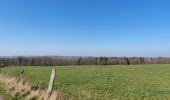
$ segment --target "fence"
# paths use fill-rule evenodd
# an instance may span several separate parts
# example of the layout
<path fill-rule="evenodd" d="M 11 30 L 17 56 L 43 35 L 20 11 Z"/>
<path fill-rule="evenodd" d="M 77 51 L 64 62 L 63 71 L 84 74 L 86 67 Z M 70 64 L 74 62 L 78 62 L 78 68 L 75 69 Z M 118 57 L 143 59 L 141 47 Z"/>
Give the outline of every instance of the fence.
<path fill-rule="evenodd" d="M 33 71 L 27 67 L 28 68 L 22 67 L 17 67 L 13 66 L 9 67 L 2 67 L 1 65 L 0 69 L 0 73 L 8 76 L 13 76 L 19 78 L 17 79 L 22 79 L 26 80 L 25 79 L 31 84 L 32 88 L 33 89 L 35 90 L 40 88 L 41 89 L 47 89 L 48 96 L 50 96 L 52 92 L 52 90 L 57 88 L 56 84 L 53 83 L 55 83 L 56 75 L 56 70 L 54 69 L 48 69 L 47 71 L 43 72 L 40 71 L 42 70 L 37 71 Z"/>

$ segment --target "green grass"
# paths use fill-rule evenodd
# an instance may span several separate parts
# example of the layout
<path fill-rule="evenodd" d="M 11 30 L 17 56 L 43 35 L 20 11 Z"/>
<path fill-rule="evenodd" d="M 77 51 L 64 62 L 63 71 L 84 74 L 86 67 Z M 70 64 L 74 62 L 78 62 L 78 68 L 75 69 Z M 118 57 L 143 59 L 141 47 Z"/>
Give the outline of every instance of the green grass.
<path fill-rule="evenodd" d="M 2 96 L 6 99 L 11 100 L 12 96 L 11 98 L 11 94 L 10 96 L 9 93 L 4 89 L 2 84 L 0 82 L 0 96 Z"/>
<path fill-rule="evenodd" d="M 57 75 L 55 83 L 55 89 L 59 89 L 62 93 L 66 99 L 70 99 L 75 100 L 75 99 L 94 100 L 94 99 L 99 100 L 107 99 L 107 100 L 111 99 L 122 100 L 128 99 L 126 100 L 151 100 L 155 99 L 162 100 L 170 99 L 170 65 L 117 65 L 113 66 L 71 66 L 49 67 L 32 67 L 30 66 L 22 68 L 25 70 L 24 78 L 34 86 L 44 89 L 45 88 L 47 88 L 49 80 L 51 69 L 54 68 L 57 70 Z M 4 74 L 5 73 L 9 72 L 9 74 L 14 76 L 16 75 L 16 71 L 20 69 L 20 67 L 7 67 L 9 68 L 4 68 L 1 70 Z"/>
<path fill-rule="evenodd" d="M 5 100 L 23 100 L 23 98 L 19 97 L 13 97 L 8 93 L 6 89 L 4 89 L 4 86 L 1 82 L 0 85 L 0 97 L 1 95 L 4 99 L 5 97 Z"/>

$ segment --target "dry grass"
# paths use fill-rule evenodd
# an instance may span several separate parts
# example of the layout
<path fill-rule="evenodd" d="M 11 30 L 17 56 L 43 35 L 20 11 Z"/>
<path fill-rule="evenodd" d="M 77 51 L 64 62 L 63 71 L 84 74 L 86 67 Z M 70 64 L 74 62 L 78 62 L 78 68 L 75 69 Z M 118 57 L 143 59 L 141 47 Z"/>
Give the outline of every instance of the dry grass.
<path fill-rule="evenodd" d="M 58 91 L 53 91 L 51 95 L 49 96 L 46 91 L 47 90 L 43 90 L 37 89 L 38 90 L 32 89 L 32 88 L 30 84 L 29 84 L 24 80 L 20 78 L 10 77 L 6 75 L 0 74 L 0 81 L 4 83 L 6 87 L 13 96 L 15 96 L 19 95 L 26 98 L 27 99 L 32 100 L 36 100 L 34 99 L 39 100 L 61 100 L 61 93 Z"/>

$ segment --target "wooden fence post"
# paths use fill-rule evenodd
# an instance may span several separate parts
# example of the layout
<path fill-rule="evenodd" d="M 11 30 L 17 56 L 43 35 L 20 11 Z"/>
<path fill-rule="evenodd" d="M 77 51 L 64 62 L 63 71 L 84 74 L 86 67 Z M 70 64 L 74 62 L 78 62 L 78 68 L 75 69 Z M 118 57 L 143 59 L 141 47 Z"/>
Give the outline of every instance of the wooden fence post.
<path fill-rule="evenodd" d="M 48 88 L 47 92 L 48 94 L 48 96 L 50 96 L 53 88 L 55 78 L 56 74 L 56 70 L 54 69 L 52 69 L 51 76 Z"/>

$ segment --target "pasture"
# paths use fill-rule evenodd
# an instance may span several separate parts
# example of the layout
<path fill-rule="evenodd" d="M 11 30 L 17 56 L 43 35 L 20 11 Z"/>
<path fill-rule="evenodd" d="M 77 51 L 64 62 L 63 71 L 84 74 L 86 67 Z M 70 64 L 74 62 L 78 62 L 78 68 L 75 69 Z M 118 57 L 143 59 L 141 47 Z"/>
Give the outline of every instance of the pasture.
<path fill-rule="evenodd" d="M 166 64 L 162 65 L 122 65 L 100 66 L 59 66 L 51 67 L 45 66 L 47 67 L 37 66 L 30 66 L 22 67 L 24 70 L 24 77 L 30 84 L 36 88 L 46 89 L 48 86 L 48 84 L 51 72 L 51 69 L 55 68 L 57 70 L 57 74 L 55 82 L 54 88 L 60 90 L 62 93 L 64 99 L 69 99 L 74 100 L 78 99 L 87 100 L 114 100 L 112 99 L 121 100 L 134 100 L 145 99 L 149 100 L 158 99 L 162 100 L 166 99 L 170 99 L 170 65 Z M 5 68 L 1 68 L 1 73 L 7 74 L 7 73 L 12 76 L 16 76 L 18 71 L 22 68 L 21 67 L 13 66 Z"/>

